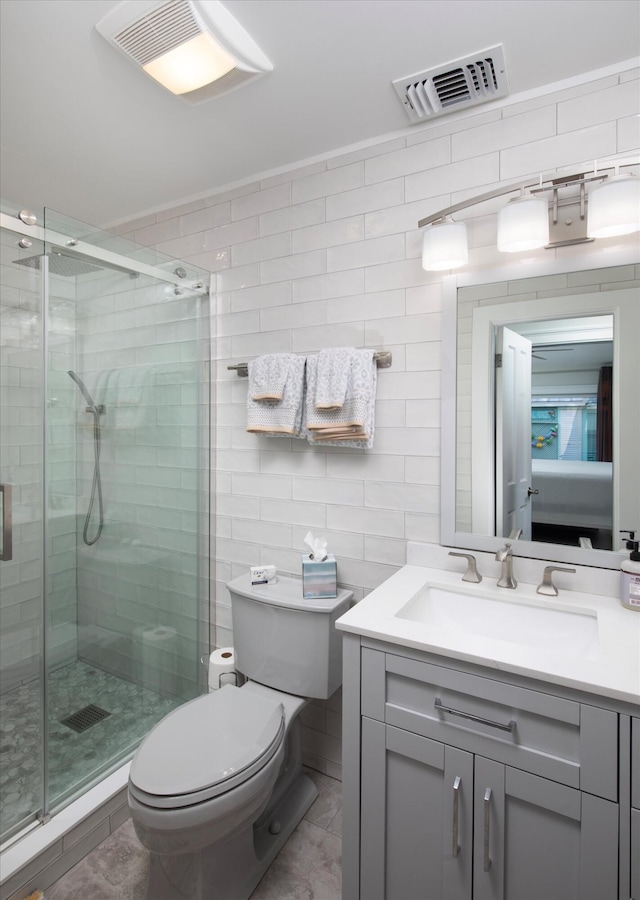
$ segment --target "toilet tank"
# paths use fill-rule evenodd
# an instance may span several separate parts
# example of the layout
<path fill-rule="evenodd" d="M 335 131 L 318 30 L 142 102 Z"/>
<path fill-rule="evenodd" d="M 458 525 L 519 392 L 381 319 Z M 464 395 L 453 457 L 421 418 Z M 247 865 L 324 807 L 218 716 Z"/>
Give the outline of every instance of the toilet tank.
<path fill-rule="evenodd" d="M 302 581 L 278 574 L 276 583 L 253 586 L 248 573 L 227 583 L 231 598 L 234 648 L 237 668 L 247 678 L 278 690 L 308 698 L 329 698 L 342 683 L 342 637 L 335 627 L 335 622 L 349 607 L 353 592 L 339 589 L 337 598 L 307 600 L 302 597 Z"/>

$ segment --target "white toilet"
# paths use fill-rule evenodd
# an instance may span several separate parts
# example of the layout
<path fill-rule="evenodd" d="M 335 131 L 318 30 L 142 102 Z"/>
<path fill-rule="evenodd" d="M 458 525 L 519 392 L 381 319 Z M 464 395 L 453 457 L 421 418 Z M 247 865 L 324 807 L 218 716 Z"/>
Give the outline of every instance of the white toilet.
<path fill-rule="evenodd" d="M 342 681 L 341 638 L 333 623 L 348 609 L 353 592 L 342 590 L 333 599 L 303 600 L 301 581 L 282 576 L 271 585 L 251 585 L 249 574 L 228 582 L 232 606 L 234 642 L 237 669 L 249 680 L 240 688 L 229 685 L 184 704 L 165 717 L 142 742 L 131 763 L 128 794 L 129 808 L 138 837 L 151 854 L 147 900 L 247 900 L 273 859 L 317 796 L 315 785 L 301 770 L 300 724 L 297 716 L 309 698 L 329 698 Z"/>

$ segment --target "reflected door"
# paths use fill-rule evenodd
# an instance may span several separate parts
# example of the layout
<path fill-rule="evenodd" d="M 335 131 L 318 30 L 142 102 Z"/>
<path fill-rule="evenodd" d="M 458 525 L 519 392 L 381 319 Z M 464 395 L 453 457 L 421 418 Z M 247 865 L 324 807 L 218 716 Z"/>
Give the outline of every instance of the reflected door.
<path fill-rule="evenodd" d="M 503 326 L 498 334 L 499 359 L 501 364 L 496 369 L 496 535 L 519 537 L 523 540 L 531 540 L 531 446 L 530 435 L 531 365 L 532 343 L 528 339 Z"/>

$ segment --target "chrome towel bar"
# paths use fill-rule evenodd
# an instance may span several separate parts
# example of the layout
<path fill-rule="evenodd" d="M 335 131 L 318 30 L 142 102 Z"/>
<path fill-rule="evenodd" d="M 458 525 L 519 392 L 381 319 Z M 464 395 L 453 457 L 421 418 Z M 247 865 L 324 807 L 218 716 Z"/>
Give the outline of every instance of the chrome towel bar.
<path fill-rule="evenodd" d="M 392 351 L 374 351 L 374 359 L 376 362 L 378 368 L 390 368 L 392 364 Z M 248 363 L 244 362 L 232 364 L 227 366 L 227 370 L 236 371 L 239 377 L 248 377 Z"/>

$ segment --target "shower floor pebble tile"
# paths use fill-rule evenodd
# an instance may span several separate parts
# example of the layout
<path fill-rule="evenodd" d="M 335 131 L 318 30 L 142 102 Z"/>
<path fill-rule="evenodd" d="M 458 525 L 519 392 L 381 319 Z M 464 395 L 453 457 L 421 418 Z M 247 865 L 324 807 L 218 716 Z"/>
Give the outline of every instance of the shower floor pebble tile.
<path fill-rule="evenodd" d="M 318 787 L 319 796 L 269 868 L 252 895 L 250 900 L 341 900 L 341 839 L 340 832 L 342 812 L 341 783 L 307 768 L 307 773 Z M 128 820 L 44 893 L 47 900 L 144 900 L 148 871 L 148 854 L 137 838 L 131 820 Z"/>
<path fill-rule="evenodd" d="M 168 698 L 79 661 L 53 671 L 49 677 L 49 777 L 52 802 L 62 798 L 108 765 L 126 756 L 157 721 L 183 701 L 176 698 Z M 4 832 L 41 809 L 41 711 L 40 684 L 36 679 L 0 696 L 0 821 Z M 59 721 L 90 704 L 95 704 L 112 715 L 78 734 Z"/>

